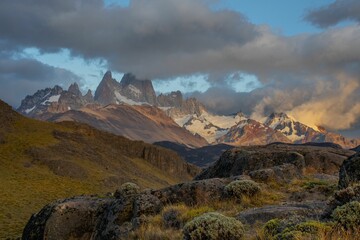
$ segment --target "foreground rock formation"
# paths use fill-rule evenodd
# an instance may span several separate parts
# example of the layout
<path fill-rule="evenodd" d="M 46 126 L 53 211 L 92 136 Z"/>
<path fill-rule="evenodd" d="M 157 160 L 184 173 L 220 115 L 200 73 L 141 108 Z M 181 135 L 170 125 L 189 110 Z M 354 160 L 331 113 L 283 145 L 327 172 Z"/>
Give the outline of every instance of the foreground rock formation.
<path fill-rule="evenodd" d="M 333 175 L 338 173 L 341 165 L 346 158 L 354 154 L 354 151 L 342 149 L 341 147 L 331 144 L 315 144 L 295 145 L 289 144 L 276 143 L 264 146 L 253 146 L 236 148 L 226 151 L 214 165 L 204 170 L 196 179 L 205 179 L 217 177 L 228 177 L 246 174 L 259 181 L 268 181 L 272 180 L 279 181 L 289 181 L 294 178 L 298 178 L 307 173 L 319 173 Z"/>
<path fill-rule="evenodd" d="M 333 218 L 331 214 L 335 208 L 354 201 L 359 201 L 360 192 L 358 185 L 360 177 L 356 168 L 346 167 L 358 159 L 353 151 L 344 150 L 335 145 L 299 145 L 274 144 L 264 147 L 251 147 L 229 150 L 225 152 L 215 165 L 203 171 L 197 178 L 202 180 L 187 182 L 156 190 L 146 189 L 141 192 L 136 185 L 129 183 L 124 184 L 112 195 L 104 198 L 94 197 L 78 197 L 57 201 L 46 206 L 38 213 L 32 216 L 24 230 L 23 239 L 136 239 L 132 234 L 153 221 L 150 216 L 162 216 L 166 226 L 180 231 L 184 225 L 178 217 L 180 213 L 175 207 L 182 204 L 199 210 L 203 206 L 212 206 L 219 209 L 230 204 L 234 207 L 241 206 L 246 209 L 236 212 L 234 217 L 239 221 L 239 226 L 245 225 L 266 224 L 267 229 L 274 224 L 280 224 L 271 234 L 290 236 L 289 234 L 302 235 L 301 240 L 318 233 L 314 230 L 308 233 L 306 228 L 302 230 L 301 226 L 314 226 L 314 221 Z M 348 187 L 335 193 L 328 204 L 321 198 L 315 196 L 314 200 L 300 200 L 296 202 L 292 202 L 292 195 L 285 196 L 289 190 L 287 188 L 290 178 L 306 179 L 317 174 L 319 180 L 305 181 L 305 189 L 311 189 L 308 194 L 317 194 L 314 185 L 325 186 L 323 181 L 337 175 L 341 167 L 339 182 L 341 186 L 345 179 L 351 179 L 351 183 L 343 187 Z M 270 205 L 260 205 L 255 208 L 246 208 L 249 200 L 257 202 L 261 199 L 265 203 L 270 195 L 262 195 L 272 190 L 273 182 L 281 186 L 277 191 L 284 191 L 282 196 L 283 201 Z M 201 218 L 197 218 L 191 227 L 192 231 L 196 231 L 196 224 L 200 224 L 199 220 L 207 222 L 208 214 Z M 258 176 L 272 176 L 272 182 Z M 287 232 L 282 232 L 286 228 L 281 228 L 282 224 L 289 227 Z M 316 226 L 322 226 L 327 223 L 318 222 Z M 254 233 L 245 232 L 245 237 Z M 210 214 L 213 218 L 219 214 Z M 188 239 L 193 239 L 190 235 L 186 235 Z M 248 180 L 252 178 L 259 183 Z M 269 174 L 272 170 L 276 175 Z M 342 174 L 344 168 L 347 174 Z M 236 190 L 234 186 L 242 187 Z"/>

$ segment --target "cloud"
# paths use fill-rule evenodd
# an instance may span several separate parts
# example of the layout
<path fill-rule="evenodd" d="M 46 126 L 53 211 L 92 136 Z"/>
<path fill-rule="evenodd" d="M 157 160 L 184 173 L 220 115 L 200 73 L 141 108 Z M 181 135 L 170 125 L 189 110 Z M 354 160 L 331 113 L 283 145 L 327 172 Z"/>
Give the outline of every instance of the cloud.
<path fill-rule="evenodd" d="M 1 98 L 12 106 L 17 107 L 20 103 L 20 99 L 29 94 L 32 94 L 36 91 L 45 87 L 52 87 L 57 84 L 63 87 L 68 87 L 68 85 L 74 82 L 80 82 L 81 79 L 70 71 L 64 69 L 53 67 L 32 59 L 20 59 L 16 60 L 12 59 L 0 59 L 0 85 L 1 83 L 0 94 Z"/>
<path fill-rule="evenodd" d="M 360 20 L 360 2 L 357 0 L 336 0 L 335 2 L 329 5 L 313 10 L 309 11 L 305 17 L 305 19 L 316 25 L 320 27 L 327 27 L 338 24 L 339 22 L 347 20 L 353 20 L 359 22 Z"/>
<path fill-rule="evenodd" d="M 24 0 L 17 1 L 5 0 L 0 2 L 0 35 L 5 41 L 14 43 L 18 46 L 29 47 L 36 47 L 44 51 L 56 51 L 62 48 L 69 48 L 73 54 L 82 56 L 86 58 L 103 58 L 107 60 L 110 68 L 122 72 L 130 72 L 152 78 L 170 77 L 195 72 L 200 70 L 191 59 L 195 56 L 213 52 L 217 52 L 225 46 L 240 46 L 253 39 L 257 34 L 255 26 L 247 21 L 244 16 L 239 13 L 231 11 L 212 11 L 205 1 L 199 0 L 151 0 L 132 0 L 129 7 L 105 7 L 102 1 L 98 0 L 87 1 L 83 0 L 74 1 L 70 0 L 58 1 L 53 0 L 49 1 L 37 0 L 32 4 Z"/>
<path fill-rule="evenodd" d="M 355 99 L 359 99 L 360 67 L 360 26 L 356 24 L 345 27 L 331 28 L 315 34 L 302 34 L 290 37 L 282 36 L 265 25 L 255 25 L 248 21 L 241 13 L 229 10 L 212 10 L 211 1 L 201 0 L 132 0 L 127 8 L 115 5 L 107 6 L 100 0 L 17 0 L 1 0 L 0 5 L 0 49 L 15 53 L 26 47 L 35 47 L 44 52 L 55 52 L 61 49 L 69 49 L 70 53 L 88 60 L 95 59 L 104 59 L 108 63 L 108 67 L 119 72 L 132 72 L 141 78 L 160 79 L 171 79 L 179 76 L 208 75 L 208 82 L 213 87 L 204 93 L 192 93 L 218 113 L 230 113 L 242 110 L 258 116 L 274 111 L 285 111 L 302 118 L 312 119 L 311 124 L 322 124 L 334 129 L 343 129 L 357 125 L 360 116 Z M 306 19 L 317 25 L 326 27 L 347 19 L 359 21 L 359 1 L 342 0 L 308 13 Z M 229 76 L 238 72 L 256 76 L 264 87 L 249 93 L 238 93 L 231 89 L 232 83 L 228 81 Z M 19 73 L 23 72 L 30 80 L 33 73 L 18 62 Z M 330 117 L 337 120 L 325 120 Z M 342 97 L 336 101 L 337 95 Z"/>

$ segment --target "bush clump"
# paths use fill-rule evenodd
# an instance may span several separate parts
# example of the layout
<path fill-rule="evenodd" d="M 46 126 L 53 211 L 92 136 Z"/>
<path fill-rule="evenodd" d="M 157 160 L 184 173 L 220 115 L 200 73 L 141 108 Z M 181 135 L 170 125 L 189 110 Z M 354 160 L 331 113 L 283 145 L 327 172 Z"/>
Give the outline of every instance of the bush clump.
<path fill-rule="evenodd" d="M 261 191 L 261 189 L 257 183 L 251 180 L 237 180 L 230 183 L 226 186 L 225 187 L 225 191 L 227 195 L 231 197 L 235 197 L 241 199 L 243 195 L 250 197 L 251 197 L 257 194 Z"/>
<path fill-rule="evenodd" d="M 264 235 L 268 240 L 269 237 L 269 239 L 273 237 L 277 234 L 281 232 L 280 228 L 281 224 L 281 220 L 276 218 L 269 221 L 264 225 L 263 229 Z"/>
<path fill-rule="evenodd" d="M 342 227 L 346 230 L 356 231 L 360 229 L 360 202 L 358 201 L 352 201 L 342 206 L 338 207 L 334 210 L 332 214 L 332 218 L 334 219 L 335 223 Z"/>
<path fill-rule="evenodd" d="M 301 221 L 301 218 L 295 218 L 290 218 L 281 220 L 279 219 L 273 219 L 269 221 L 264 225 L 262 230 L 262 234 L 265 239 L 271 239 L 278 240 L 287 239 L 285 240 L 292 239 L 319 239 L 326 234 L 326 232 L 330 231 L 330 227 L 324 223 L 316 221 Z"/>
<path fill-rule="evenodd" d="M 200 239 L 215 240 L 222 239 L 235 240 L 242 239 L 244 232 L 244 227 L 242 223 L 234 218 L 224 216 L 224 215 L 214 212 L 206 213 L 193 219 L 193 220 L 187 223 L 183 228 L 184 240 L 202 240 Z"/>
<path fill-rule="evenodd" d="M 117 198 L 123 198 L 128 196 L 135 195 L 140 193 L 140 188 L 137 184 L 129 182 L 122 184 L 119 189 L 118 188 L 114 194 L 114 197 Z"/>

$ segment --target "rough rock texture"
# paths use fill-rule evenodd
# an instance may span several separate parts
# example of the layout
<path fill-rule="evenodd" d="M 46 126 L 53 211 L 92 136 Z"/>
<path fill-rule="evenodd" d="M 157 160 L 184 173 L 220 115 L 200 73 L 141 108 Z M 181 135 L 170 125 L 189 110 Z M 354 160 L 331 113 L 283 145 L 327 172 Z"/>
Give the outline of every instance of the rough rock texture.
<path fill-rule="evenodd" d="M 105 105 L 112 103 L 116 103 L 116 98 L 115 91 L 120 91 L 121 88 L 116 80 L 112 78 L 112 73 L 108 70 L 103 77 L 103 78 L 95 91 L 94 100 L 99 103 Z"/>
<path fill-rule="evenodd" d="M 183 97 L 181 92 L 179 91 L 174 91 L 168 94 L 160 94 L 157 98 L 157 102 L 159 107 L 174 107 L 179 108 L 182 106 L 183 102 Z"/>
<path fill-rule="evenodd" d="M 117 82 L 112 76 L 112 74 L 109 70 L 104 76 L 102 80 L 97 88 L 95 92 L 95 101 L 101 104 L 105 105 L 114 103 L 114 104 L 123 102 L 132 101 L 140 103 L 147 103 L 153 105 L 157 105 L 156 96 L 151 80 L 141 80 L 137 79 L 133 74 L 128 73 L 124 75 L 120 82 Z"/>
<path fill-rule="evenodd" d="M 166 111 L 167 115 L 174 119 L 178 117 L 179 117 L 191 114 L 195 114 L 196 116 L 200 116 L 205 110 L 205 108 L 203 104 L 199 102 L 196 98 L 189 98 L 185 100 L 183 100 L 181 106 L 179 107 L 175 107 L 171 108 Z"/>
<path fill-rule="evenodd" d="M 224 186 L 231 180 L 225 179 L 209 179 L 211 180 L 195 181 L 181 184 L 158 190 L 149 190 L 136 194 L 132 194 L 119 199 L 113 198 L 78 197 L 57 201 L 46 206 L 38 213 L 33 215 L 30 219 L 24 230 L 22 239 L 26 240 L 39 239 L 126 239 L 131 230 L 138 228 L 144 220 L 144 216 L 158 214 L 166 204 L 183 203 L 190 205 L 201 203 L 203 204 L 208 199 L 214 200 L 222 198 Z"/>
<path fill-rule="evenodd" d="M 137 102 L 144 102 L 148 103 L 152 105 L 156 105 L 157 101 L 156 100 L 156 95 L 151 81 L 149 80 L 141 80 L 136 78 L 133 74 L 129 73 L 128 73 L 123 76 L 123 77 L 120 83 L 121 89 L 121 94 L 126 97 Z"/>
<path fill-rule="evenodd" d="M 153 191 L 152 194 L 158 197 L 163 204 L 173 204 L 182 202 L 188 205 L 193 205 L 199 203 L 204 203 L 209 199 L 213 200 L 222 198 L 223 192 L 225 186 L 228 182 L 228 180 L 215 178 L 212 179 L 183 183 L 166 188 L 159 190 Z"/>
<path fill-rule="evenodd" d="M 22 101 L 21 106 L 16 110 L 27 116 L 43 119 L 48 115 L 56 113 L 61 113 L 66 112 L 70 110 L 79 109 L 84 106 L 88 104 L 93 103 L 93 99 L 91 93 L 84 96 L 82 94 L 77 83 L 72 83 L 67 91 L 63 90 L 60 86 L 56 86 L 53 88 L 48 88 L 41 90 L 37 91 L 34 95 L 28 96 Z"/>
<path fill-rule="evenodd" d="M 352 149 L 351 150 L 358 152 L 360 152 L 360 145 Z"/>
<path fill-rule="evenodd" d="M 296 165 L 290 163 L 286 163 L 281 165 L 263 169 L 252 171 L 248 173 L 251 178 L 257 181 L 264 182 L 274 181 L 279 182 L 287 182 L 294 178 L 299 178 L 302 176 L 301 171 Z"/>
<path fill-rule="evenodd" d="M 277 218 L 281 219 L 286 218 L 293 216 L 298 216 L 305 217 L 308 219 L 316 219 L 316 220 L 320 218 L 326 206 L 323 202 L 310 202 L 308 203 L 298 203 L 279 205 L 274 205 L 251 209 L 241 212 L 236 218 L 242 222 L 251 225 L 257 222 L 262 222 L 264 223 L 272 219 Z"/>
<path fill-rule="evenodd" d="M 301 174 L 314 173 L 337 174 L 343 161 L 349 156 L 353 155 L 353 151 L 329 147 L 302 145 L 280 144 L 271 144 L 266 146 L 256 146 L 235 148 L 231 150 L 226 151 L 214 165 L 206 169 L 195 178 L 198 179 L 204 179 L 218 177 L 228 177 L 245 174 L 252 175 L 259 180 L 263 178 L 265 180 L 270 178 L 277 174 L 278 177 L 288 180 Z M 288 164 L 294 165 L 289 166 Z"/>
<path fill-rule="evenodd" d="M 93 235 L 99 213 L 103 212 L 105 206 L 113 200 L 87 197 L 78 197 L 75 198 L 57 201 L 46 206 L 38 213 L 33 215 L 30 219 L 24 230 L 22 239 L 26 240 L 51 239 L 89 239 Z"/>
<path fill-rule="evenodd" d="M 339 176 L 339 188 L 341 189 L 346 188 L 355 184 L 359 184 L 360 182 L 360 153 L 357 153 L 344 161 L 340 169 Z"/>
<path fill-rule="evenodd" d="M 238 146 L 243 145 L 262 145 L 271 143 L 276 142 L 280 142 L 289 143 L 291 142 L 284 134 L 269 127 L 265 127 L 264 125 L 257 121 L 250 119 L 246 119 L 248 120 L 243 120 L 239 122 L 234 126 L 230 128 L 228 132 L 223 136 L 216 140 L 219 143 L 225 143 Z"/>
<path fill-rule="evenodd" d="M 20 107 L 16 110 L 19 112 L 26 115 L 30 116 L 34 116 L 41 113 L 46 112 L 48 107 L 51 103 L 50 101 L 49 101 L 51 97 L 60 95 L 63 91 L 61 87 L 56 85 L 54 88 L 48 88 L 40 90 L 38 90 L 35 94 L 31 96 L 31 95 L 26 96 L 22 101 Z"/>

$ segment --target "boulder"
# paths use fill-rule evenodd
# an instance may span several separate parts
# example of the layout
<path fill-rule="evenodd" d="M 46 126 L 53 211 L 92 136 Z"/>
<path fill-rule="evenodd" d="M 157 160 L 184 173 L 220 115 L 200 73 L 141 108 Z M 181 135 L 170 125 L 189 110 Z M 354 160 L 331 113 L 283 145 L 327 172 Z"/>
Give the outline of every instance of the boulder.
<path fill-rule="evenodd" d="M 360 184 L 360 153 L 358 153 L 346 159 L 343 163 L 340 169 L 339 176 L 339 188 L 342 189 L 346 188 L 355 184 Z"/>
<path fill-rule="evenodd" d="M 273 178 L 290 180 L 301 176 L 305 174 L 328 174 L 333 175 L 338 174 L 341 165 L 346 158 L 354 154 L 354 151 L 339 148 L 335 146 L 321 146 L 305 144 L 303 145 L 298 145 L 274 143 L 266 146 L 247 146 L 231 149 L 222 154 L 219 160 L 212 166 L 206 169 L 194 178 L 197 180 L 213 178 L 225 178 L 244 174 L 251 175 L 256 179 L 266 181 Z"/>
<path fill-rule="evenodd" d="M 57 201 L 46 206 L 38 213 L 33 215 L 32 216 L 24 229 L 22 239 L 26 240 L 37 239 L 88 239 L 91 237 L 95 230 L 98 214 L 102 212 L 105 206 L 113 200 L 107 199 L 102 199 L 90 197 L 77 197 L 74 198 Z"/>
<path fill-rule="evenodd" d="M 322 214 L 326 206 L 321 202 L 310 202 L 306 203 L 296 203 L 280 205 L 273 205 L 257 208 L 247 210 L 240 213 L 236 218 L 242 222 L 248 224 L 252 225 L 259 221 L 264 223 L 272 219 L 278 218 L 279 219 L 289 218 L 293 216 L 299 216 L 303 217 L 307 219 L 318 219 Z"/>
<path fill-rule="evenodd" d="M 214 200 L 222 198 L 223 192 L 225 186 L 230 180 L 216 178 L 210 179 L 183 183 L 172 186 L 159 190 L 153 191 L 152 194 L 158 198 L 164 204 L 169 204 L 184 203 L 188 205 L 194 205 L 198 203 L 205 203 L 208 199 Z"/>

